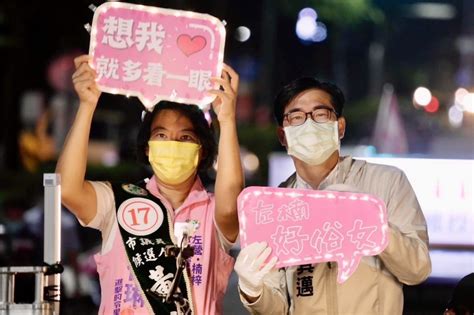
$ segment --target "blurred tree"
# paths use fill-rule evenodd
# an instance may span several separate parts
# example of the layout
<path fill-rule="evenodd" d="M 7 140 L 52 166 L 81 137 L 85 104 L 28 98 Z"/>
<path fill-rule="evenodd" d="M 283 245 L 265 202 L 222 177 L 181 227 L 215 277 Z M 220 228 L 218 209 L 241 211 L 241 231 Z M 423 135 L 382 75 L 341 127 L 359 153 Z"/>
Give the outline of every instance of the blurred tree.
<path fill-rule="evenodd" d="M 241 146 L 253 153 L 259 158 L 259 167 L 255 174 L 246 178 L 246 185 L 267 185 L 268 177 L 268 154 L 274 151 L 283 150 L 278 141 L 276 131 L 276 126 L 271 125 L 261 126 L 254 124 L 240 125 L 238 129 L 238 134 Z"/>

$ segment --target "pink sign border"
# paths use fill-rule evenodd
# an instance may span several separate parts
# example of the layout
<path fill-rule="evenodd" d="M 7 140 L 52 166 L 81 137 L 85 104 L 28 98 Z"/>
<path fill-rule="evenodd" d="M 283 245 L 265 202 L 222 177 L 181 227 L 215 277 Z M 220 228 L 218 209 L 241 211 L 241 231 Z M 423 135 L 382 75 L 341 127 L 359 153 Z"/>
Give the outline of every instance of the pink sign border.
<path fill-rule="evenodd" d="M 96 30 L 100 13 L 103 13 L 110 8 L 122 8 L 139 11 L 145 11 L 153 13 L 159 13 L 171 15 L 207 20 L 216 25 L 221 36 L 216 73 L 221 73 L 223 68 L 223 63 L 226 33 L 225 25 L 217 18 L 211 15 L 189 11 L 178 10 L 126 3 L 116 2 L 106 2 L 95 8 L 91 30 L 91 36 L 89 48 L 89 55 L 94 56 L 94 52 L 97 40 L 95 30 Z M 188 103 L 197 105 L 204 110 L 214 101 L 216 97 L 215 95 L 207 96 L 199 100 L 181 97 L 175 97 L 167 95 L 158 95 L 151 101 L 143 97 L 140 93 L 133 91 L 116 88 L 110 88 L 105 86 L 99 85 L 101 91 L 113 94 L 119 94 L 128 96 L 136 96 L 143 104 L 147 110 L 151 111 L 156 104 L 162 100 L 167 100 L 175 102 L 188 104 Z M 219 85 L 215 84 L 213 89 L 218 89 Z M 94 68 L 93 64 L 90 66 Z"/>
<path fill-rule="evenodd" d="M 373 249 L 355 250 L 350 258 L 351 266 L 355 263 L 359 263 L 361 257 L 368 256 L 374 256 L 380 254 L 388 246 L 389 238 L 389 233 L 388 218 L 385 203 L 378 198 L 372 195 L 364 193 L 329 191 L 311 190 L 284 188 L 279 188 L 259 186 L 251 186 L 244 189 L 238 197 L 238 205 L 239 225 L 240 229 L 239 233 L 241 246 L 242 248 L 249 245 L 247 239 L 246 227 L 247 217 L 246 212 L 242 210 L 249 195 L 253 195 L 257 196 L 263 194 L 268 195 L 295 197 L 305 196 L 313 198 L 344 199 L 358 199 L 369 202 L 375 203 L 379 211 L 379 219 L 381 223 L 382 239 L 382 244 Z M 283 261 L 278 261 L 276 265 L 277 268 L 306 264 L 316 261 L 337 261 L 348 258 L 339 253 L 331 254 L 293 258 Z M 338 282 L 342 283 L 352 274 L 347 274 L 341 270 L 338 271 Z M 350 270 L 350 268 L 344 270 Z"/>

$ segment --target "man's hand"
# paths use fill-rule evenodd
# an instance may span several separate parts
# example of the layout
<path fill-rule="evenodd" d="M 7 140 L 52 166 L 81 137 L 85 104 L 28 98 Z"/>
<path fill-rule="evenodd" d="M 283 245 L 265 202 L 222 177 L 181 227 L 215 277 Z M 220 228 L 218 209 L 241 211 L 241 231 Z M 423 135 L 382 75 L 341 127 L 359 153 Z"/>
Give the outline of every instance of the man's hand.
<path fill-rule="evenodd" d="M 253 301 L 257 299 L 262 294 L 264 282 L 263 279 L 275 265 L 277 261 L 277 257 L 273 257 L 266 265 L 265 262 L 271 253 L 272 249 L 267 246 L 266 242 L 255 242 L 242 249 L 237 258 L 234 268 L 239 278 L 239 287 L 242 292 Z"/>

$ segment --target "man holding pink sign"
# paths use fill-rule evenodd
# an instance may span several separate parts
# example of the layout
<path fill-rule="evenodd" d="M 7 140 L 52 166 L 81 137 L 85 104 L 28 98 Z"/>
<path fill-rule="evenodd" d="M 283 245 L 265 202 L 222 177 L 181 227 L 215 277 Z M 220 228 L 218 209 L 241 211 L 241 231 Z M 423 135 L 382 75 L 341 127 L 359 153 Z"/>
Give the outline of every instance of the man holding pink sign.
<path fill-rule="evenodd" d="M 107 2 L 96 9 L 91 34 L 90 55 L 84 55 L 75 59 L 76 70 L 72 79 L 81 104 L 57 164 L 57 169 L 62 181 L 62 201 L 76 216 L 82 225 L 100 230 L 102 235 L 102 250 L 95 257 L 101 285 L 101 303 L 98 314 L 222 314 L 222 301 L 233 265 L 233 258 L 227 253 L 238 236 L 237 197 L 243 186 L 243 175 L 236 129 L 235 110 L 239 78 L 236 72 L 222 62 L 225 33 L 222 23 L 213 17 L 202 14 L 121 3 Z M 102 91 L 140 97 L 147 111 L 142 120 L 137 139 L 137 152 L 139 161 L 151 166 L 154 176 L 135 184 L 85 180 L 89 134 L 94 113 Z M 207 192 L 200 180 L 199 173 L 209 171 L 217 157 L 218 167 L 214 194 Z M 211 103 L 220 127 L 219 144 L 217 148 L 213 125 L 207 121 L 202 109 Z"/>
<path fill-rule="evenodd" d="M 293 160 L 296 172 L 280 186 L 294 189 L 256 188 L 245 190 L 239 198 L 239 213 L 241 242 L 245 244 L 247 238 L 256 236 L 245 229 L 252 224 L 260 225 L 260 240 L 243 247 L 234 267 L 239 277 L 239 290 L 244 306 L 253 314 L 403 314 L 403 284 L 412 285 L 425 281 L 431 271 L 431 263 L 428 251 L 428 238 L 426 222 L 414 192 L 403 172 L 397 168 L 374 164 L 339 156 L 340 143 L 345 131 L 345 120 L 342 114 L 345 96 L 336 85 L 305 76 L 291 82 L 280 91 L 274 103 L 274 114 L 279 125 L 278 138 Z M 352 246 L 353 257 L 347 259 L 344 241 Z M 317 255 L 305 256 L 304 246 L 309 246 Z M 313 217 L 313 225 L 300 223 Z M 264 233 L 273 226 L 270 236 Z M 372 222 L 366 214 L 371 212 Z M 365 213 L 355 213 L 364 208 Z"/>

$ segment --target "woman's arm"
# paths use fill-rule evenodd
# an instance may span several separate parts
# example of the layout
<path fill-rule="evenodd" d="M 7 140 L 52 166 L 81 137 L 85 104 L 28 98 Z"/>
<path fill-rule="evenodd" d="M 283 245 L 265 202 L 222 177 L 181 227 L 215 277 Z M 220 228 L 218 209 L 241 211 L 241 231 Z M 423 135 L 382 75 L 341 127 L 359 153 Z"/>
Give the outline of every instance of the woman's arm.
<path fill-rule="evenodd" d="M 96 76 L 95 72 L 89 65 L 90 56 L 84 55 L 74 59 L 76 70 L 72 77 L 75 89 L 80 101 L 80 104 L 75 119 L 66 139 L 56 167 L 56 172 L 60 174 L 61 178 L 61 190 L 62 203 L 79 219 L 86 224 L 90 222 L 95 216 L 97 211 L 96 202 L 96 195 L 92 185 L 85 180 L 85 173 L 87 164 L 88 146 L 89 137 L 93 114 L 101 93 L 95 80 Z"/>
<path fill-rule="evenodd" d="M 240 152 L 237 134 L 236 119 L 236 103 L 239 80 L 238 74 L 230 67 L 224 64 L 223 72 L 221 78 L 214 78 L 213 81 L 218 83 L 222 86 L 223 90 L 212 90 L 208 92 L 217 96 L 217 100 L 213 104 L 213 108 L 216 113 L 220 127 L 220 132 L 217 163 L 218 167 L 215 186 L 215 196 L 216 200 L 215 213 L 215 220 L 220 230 L 227 239 L 232 242 L 236 240 L 238 234 L 239 228 L 237 212 L 237 198 L 244 185 L 244 180 L 240 157 Z"/>

